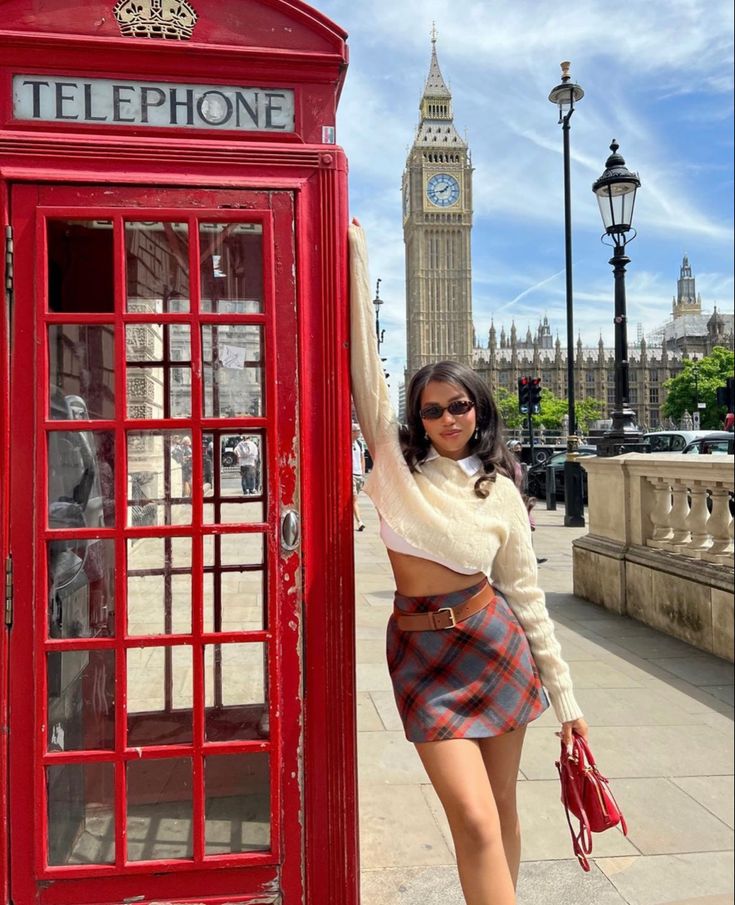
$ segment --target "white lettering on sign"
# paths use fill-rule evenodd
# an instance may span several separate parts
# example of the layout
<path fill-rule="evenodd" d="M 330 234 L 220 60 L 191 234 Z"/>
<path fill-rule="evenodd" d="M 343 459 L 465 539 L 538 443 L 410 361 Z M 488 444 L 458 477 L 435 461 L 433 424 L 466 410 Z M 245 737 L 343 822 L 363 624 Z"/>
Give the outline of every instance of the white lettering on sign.
<path fill-rule="evenodd" d="M 16 120 L 25 120 L 161 127 L 209 128 L 230 130 L 294 132 L 294 91 L 288 89 L 154 83 L 106 79 L 90 79 L 37 75 L 13 75 L 13 115 Z"/>

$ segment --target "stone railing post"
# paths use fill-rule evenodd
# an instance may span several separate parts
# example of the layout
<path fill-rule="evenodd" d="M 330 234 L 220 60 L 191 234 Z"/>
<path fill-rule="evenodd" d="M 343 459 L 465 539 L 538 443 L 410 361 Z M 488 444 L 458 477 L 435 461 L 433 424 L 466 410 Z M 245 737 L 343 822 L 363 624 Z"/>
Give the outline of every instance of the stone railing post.
<path fill-rule="evenodd" d="M 658 477 L 647 479 L 654 496 L 654 502 L 648 517 L 653 526 L 653 532 L 650 537 L 646 537 L 646 545 L 653 547 L 664 547 L 668 546 L 673 536 L 671 525 L 671 514 L 672 510 L 671 495 L 671 487 L 667 478 Z"/>
<path fill-rule="evenodd" d="M 666 544 L 661 546 L 665 549 L 680 552 L 687 547 L 691 539 L 691 534 L 687 526 L 687 521 L 689 514 L 688 488 L 686 483 L 677 478 L 673 480 L 672 489 L 673 499 L 670 522 L 673 534 Z"/>
<path fill-rule="evenodd" d="M 708 549 L 701 554 L 701 558 L 708 561 L 732 566 L 733 558 L 732 524 L 733 520 L 730 513 L 729 500 L 730 495 L 727 487 L 719 483 L 711 489 L 712 510 L 707 523 L 707 529 L 712 541 Z"/>
<path fill-rule="evenodd" d="M 706 485 L 698 481 L 693 481 L 690 488 L 691 502 L 688 517 L 686 521 L 686 526 L 690 533 L 690 542 L 679 546 L 678 550 L 686 555 L 698 557 L 711 546 L 711 540 L 707 525 L 710 517 L 710 513 L 707 507 L 708 492 Z"/>

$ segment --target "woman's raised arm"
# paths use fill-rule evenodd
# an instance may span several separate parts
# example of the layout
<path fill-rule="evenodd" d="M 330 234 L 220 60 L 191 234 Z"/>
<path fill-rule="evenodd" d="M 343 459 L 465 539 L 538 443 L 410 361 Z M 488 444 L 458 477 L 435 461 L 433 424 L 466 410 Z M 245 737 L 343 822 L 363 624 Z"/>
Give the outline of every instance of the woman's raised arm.
<path fill-rule="evenodd" d="M 354 221 L 349 227 L 351 318 L 351 361 L 352 393 L 361 430 L 370 452 L 374 455 L 378 439 L 383 431 L 396 429 L 395 417 L 377 346 L 375 327 L 375 316 L 371 299 L 366 244 L 363 229 Z"/>

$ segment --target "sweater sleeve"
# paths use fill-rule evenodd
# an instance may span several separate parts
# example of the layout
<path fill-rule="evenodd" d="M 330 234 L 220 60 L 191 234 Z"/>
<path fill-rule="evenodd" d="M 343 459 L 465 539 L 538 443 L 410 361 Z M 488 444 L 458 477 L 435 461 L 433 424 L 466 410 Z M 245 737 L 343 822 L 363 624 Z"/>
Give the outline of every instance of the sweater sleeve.
<path fill-rule="evenodd" d="M 536 560 L 532 545 L 528 519 L 522 499 L 515 489 L 509 484 L 511 492 L 503 494 L 510 527 L 508 535 L 495 556 L 492 572 L 493 584 L 502 593 L 525 632 L 542 681 L 548 692 L 559 722 L 571 721 L 582 716 L 582 712 L 574 697 L 570 670 L 563 658 L 547 608 L 544 594 L 538 584 Z"/>
<path fill-rule="evenodd" d="M 361 430 L 370 452 L 374 457 L 378 438 L 389 429 L 396 431 L 396 421 L 390 399 L 389 391 L 378 352 L 375 331 L 375 319 L 370 292 L 366 242 L 363 229 L 354 222 L 349 226 L 351 318 L 351 363 L 352 393 Z"/>

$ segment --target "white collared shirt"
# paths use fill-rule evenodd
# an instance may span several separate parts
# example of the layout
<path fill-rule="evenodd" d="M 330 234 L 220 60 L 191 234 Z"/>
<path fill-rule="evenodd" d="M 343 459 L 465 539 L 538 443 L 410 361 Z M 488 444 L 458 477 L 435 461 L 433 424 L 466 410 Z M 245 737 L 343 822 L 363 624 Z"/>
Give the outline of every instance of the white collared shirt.
<path fill-rule="evenodd" d="M 475 454 L 454 461 L 465 473 L 469 477 L 473 476 L 483 469 L 483 465 L 481 459 Z M 441 457 L 439 452 L 432 445 L 424 461 L 428 462 Z"/>

